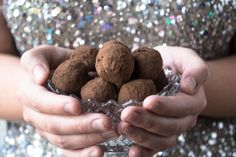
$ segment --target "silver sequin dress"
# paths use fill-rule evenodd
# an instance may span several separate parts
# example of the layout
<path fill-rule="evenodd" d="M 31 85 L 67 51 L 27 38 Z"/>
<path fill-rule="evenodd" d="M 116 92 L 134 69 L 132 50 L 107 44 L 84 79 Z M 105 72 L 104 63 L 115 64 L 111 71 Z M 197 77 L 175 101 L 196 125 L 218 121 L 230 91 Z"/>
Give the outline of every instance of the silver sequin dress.
<path fill-rule="evenodd" d="M 124 41 L 130 48 L 134 48 L 145 45 L 149 46 L 166 45 L 182 46 L 194 49 L 203 59 L 213 59 L 228 55 L 228 44 L 236 29 L 236 0 L 131 0 L 27 0 L 6 0 L 4 3 L 4 13 L 20 54 L 38 45 L 45 44 L 73 48 L 86 44 L 101 47 L 103 42 L 112 39 L 118 39 Z M 185 134 L 179 136 L 177 146 L 165 152 L 159 153 L 160 156 L 218 157 L 236 157 L 236 119 L 212 119 L 200 117 L 196 127 L 190 130 Z M 2 150 L 5 156 L 60 156 L 58 150 L 34 133 L 34 129 L 29 126 L 18 126 L 11 124 L 9 128 L 5 146 Z"/>

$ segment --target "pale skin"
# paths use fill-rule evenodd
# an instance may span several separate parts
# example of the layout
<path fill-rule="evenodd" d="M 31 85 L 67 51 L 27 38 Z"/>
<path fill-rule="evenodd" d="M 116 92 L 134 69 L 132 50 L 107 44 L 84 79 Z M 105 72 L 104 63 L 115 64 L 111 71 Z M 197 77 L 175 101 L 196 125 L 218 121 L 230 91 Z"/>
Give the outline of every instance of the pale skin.
<path fill-rule="evenodd" d="M 66 156 L 103 156 L 103 151 L 96 144 L 117 136 L 117 133 L 111 129 L 111 123 L 109 118 L 102 114 L 92 114 L 84 115 L 80 114 L 79 101 L 73 98 L 54 94 L 46 90 L 42 85 L 48 77 L 49 70 L 57 65 L 69 57 L 71 50 L 49 46 L 40 46 L 25 53 L 21 59 L 11 54 L 16 54 L 16 50 L 9 31 L 1 14 L 0 19 L 0 72 L 2 77 L 0 77 L 0 117 L 12 121 L 25 121 L 34 125 L 40 134 L 54 144 L 63 149 Z M 236 90 L 236 86 L 234 80 L 236 80 L 236 73 L 231 73 L 231 69 L 236 69 L 236 56 L 233 56 L 209 62 L 205 62 L 198 57 L 193 50 L 177 47 L 155 47 L 161 52 L 165 66 L 169 66 L 176 71 L 182 74 L 181 87 L 182 91 L 175 96 L 171 97 L 153 96 L 146 98 L 142 107 L 131 107 L 127 108 L 122 112 L 121 119 L 122 120 L 117 129 L 119 134 L 125 134 L 138 144 L 130 149 L 129 153 L 129 157 L 150 156 L 157 152 L 171 147 L 175 144 L 177 135 L 189 129 L 195 125 L 197 117 L 200 113 L 207 116 L 216 117 L 228 117 L 235 116 L 236 108 L 236 100 L 235 96 Z M 137 119 L 137 114 L 143 116 Z M 206 101 L 208 104 L 206 108 Z"/>

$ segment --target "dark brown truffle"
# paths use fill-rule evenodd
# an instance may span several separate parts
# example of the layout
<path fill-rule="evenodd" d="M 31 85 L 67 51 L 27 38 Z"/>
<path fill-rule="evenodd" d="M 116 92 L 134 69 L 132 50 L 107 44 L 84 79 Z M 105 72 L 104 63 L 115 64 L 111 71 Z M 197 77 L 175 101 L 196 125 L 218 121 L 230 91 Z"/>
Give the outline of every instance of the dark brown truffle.
<path fill-rule="evenodd" d="M 112 99 L 115 100 L 117 99 L 117 90 L 115 85 L 106 81 L 99 77 L 96 78 L 88 82 L 82 87 L 81 92 L 81 98 L 85 100 L 90 99 L 95 99 L 100 102 L 105 102 Z"/>
<path fill-rule="evenodd" d="M 134 68 L 134 59 L 130 51 L 127 47 L 120 44 L 115 44 L 111 42 L 112 43 L 108 44 L 100 49 L 96 58 L 96 69 L 98 73 L 98 75 L 104 79 L 106 81 L 108 81 L 117 85 L 119 85 L 129 80 Z"/>
<path fill-rule="evenodd" d="M 79 95 L 81 87 L 87 82 L 88 78 L 88 72 L 86 66 L 78 60 L 72 59 L 68 60 L 67 60 L 58 66 L 55 71 L 52 78 L 52 82 L 56 87 L 65 92 L 68 94 L 75 94 Z"/>
<path fill-rule="evenodd" d="M 139 80 L 134 80 L 123 85 L 120 90 L 118 96 L 118 102 L 122 103 L 127 101 L 131 99 L 138 101 L 142 101 L 148 96 L 154 94 L 156 94 L 156 89 L 155 85 L 153 81 L 149 79 L 137 79 Z"/>
<path fill-rule="evenodd" d="M 159 74 L 162 69 L 162 63 L 163 65 L 162 59 L 160 53 L 156 50 L 151 48 L 145 47 L 141 47 L 134 51 L 132 54 L 134 56 L 135 62 L 134 78 L 149 79 L 155 80 L 158 78 Z"/>
<path fill-rule="evenodd" d="M 127 46 L 123 43 L 120 41 L 115 40 L 111 40 L 106 42 L 103 44 L 103 48 L 104 47 L 111 44 L 118 44 L 122 46 L 127 48 L 129 50 L 128 46 Z"/>
<path fill-rule="evenodd" d="M 165 74 L 164 70 L 161 70 L 161 71 L 157 79 L 155 80 L 154 81 L 156 85 L 157 91 L 158 92 L 159 92 L 168 84 L 168 80 Z"/>
<path fill-rule="evenodd" d="M 90 46 L 84 45 L 82 46 L 81 46 L 74 50 L 74 53 L 69 57 L 72 59 L 76 59 L 80 61 L 86 65 L 90 71 L 95 70 L 95 64 L 96 58 L 98 51 L 99 50 Z"/>

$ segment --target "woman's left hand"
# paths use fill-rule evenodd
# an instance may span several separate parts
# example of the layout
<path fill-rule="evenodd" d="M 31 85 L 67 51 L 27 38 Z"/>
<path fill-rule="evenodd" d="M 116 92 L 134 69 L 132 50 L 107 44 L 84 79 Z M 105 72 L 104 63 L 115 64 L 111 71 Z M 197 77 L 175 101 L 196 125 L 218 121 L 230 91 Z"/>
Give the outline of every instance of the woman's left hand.
<path fill-rule="evenodd" d="M 193 51 L 189 49 L 177 47 L 156 47 L 161 54 L 163 59 L 164 67 L 169 67 L 176 72 L 181 73 L 182 76 L 180 84 L 181 90 L 176 96 L 162 96 L 154 95 L 146 98 L 143 103 L 143 107 L 127 107 L 121 114 L 121 121 L 118 126 L 118 132 L 125 135 L 136 143 L 137 145 L 131 147 L 129 154 L 130 157 L 147 157 L 151 156 L 157 152 L 170 148 L 174 146 L 178 135 L 195 126 L 198 116 L 207 104 L 204 90 L 202 86 L 208 76 L 208 69 L 204 61 Z"/>

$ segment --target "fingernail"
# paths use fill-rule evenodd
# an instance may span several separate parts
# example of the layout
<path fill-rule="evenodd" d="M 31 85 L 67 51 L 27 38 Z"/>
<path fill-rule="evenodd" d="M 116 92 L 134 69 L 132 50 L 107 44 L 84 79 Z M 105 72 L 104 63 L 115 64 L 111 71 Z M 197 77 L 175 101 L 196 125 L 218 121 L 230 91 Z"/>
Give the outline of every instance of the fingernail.
<path fill-rule="evenodd" d="M 152 96 L 148 96 L 148 97 L 144 99 L 143 103 L 143 107 L 150 110 L 153 110 L 153 106 L 154 108 L 156 106 L 159 99 L 160 99 L 158 95 L 150 95 Z"/>
<path fill-rule="evenodd" d="M 98 152 L 94 150 L 93 150 L 89 153 L 89 157 L 98 157 Z"/>
<path fill-rule="evenodd" d="M 91 124 L 92 128 L 93 128 L 99 131 L 104 131 L 106 129 L 103 123 L 102 119 L 97 119 L 93 120 Z"/>
<path fill-rule="evenodd" d="M 38 65 L 34 68 L 33 72 L 33 76 L 34 74 L 35 81 L 39 82 L 40 81 L 43 79 L 43 76 L 46 71 L 46 70 L 42 65 Z"/>
<path fill-rule="evenodd" d="M 197 86 L 197 83 L 195 79 L 191 76 L 189 76 L 189 78 L 188 76 L 186 80 L 187 88 L 188 86 L 190 90 L 193 91 L 194 91 Z"/>
<path fill-rule="evenodd" d="M 64 107 L 65 112 L 70 113 L 68 114 L 73 114 L 74 115 L 78 113 L 74 110 L 74 109 L 72 105 L 73 104 L 65 104 Z"/>
<path fill-rule="evenodd" d="M 102 135 L 104 138 L 105 139 L 110 140 L 115 139 L 119 136 L 118 135 L 115 131 L 107 131 L 109 132 L 102 133 Z"/>

